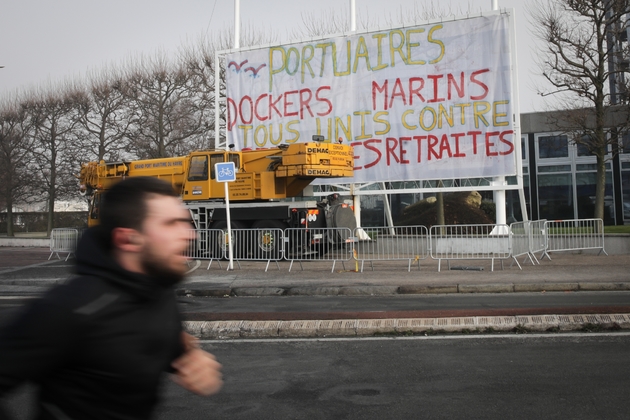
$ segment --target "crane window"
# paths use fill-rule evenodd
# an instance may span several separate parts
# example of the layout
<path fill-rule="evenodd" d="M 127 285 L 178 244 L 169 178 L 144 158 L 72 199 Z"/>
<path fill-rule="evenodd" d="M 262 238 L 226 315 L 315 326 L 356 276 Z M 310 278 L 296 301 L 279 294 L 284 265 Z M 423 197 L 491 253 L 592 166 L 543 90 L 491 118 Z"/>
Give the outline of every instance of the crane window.
<path fill-rule="evenodd" d="M 228 162 L 230 161 L 234 162 L 235 167 L 237 170 L 237 172 L 240 167 L 240 156 L 239 154 L 231 153 L 228 156 Z"/>
<path fill-rule="evenodd" d="M 210 162 L 211 166 L 211 179 L 215 179 L 215 164 L 218 163 L 223 163 L 223 153 L 219 153 L 221 154 L 215 154 L 211 155 L 210 159 L 212 160 Z"/>
<path fill-rule="evenodd" d="M 193 156 L 191 160 L 188 178 L 189 181 L 197 181 L 208 180 L 208 161 L 207 156 Z"/>

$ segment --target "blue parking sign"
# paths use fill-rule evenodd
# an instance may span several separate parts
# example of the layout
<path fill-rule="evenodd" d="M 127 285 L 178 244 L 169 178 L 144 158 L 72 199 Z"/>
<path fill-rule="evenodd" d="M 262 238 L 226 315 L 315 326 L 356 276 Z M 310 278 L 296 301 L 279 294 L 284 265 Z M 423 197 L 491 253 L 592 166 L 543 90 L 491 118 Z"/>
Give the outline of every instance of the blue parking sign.
<path fill-rule="evenodd" d="M 216 163 L 215 168 L 216 180 L 219 182 L 231 182 L 236 180 L 236 174 L 234 162 L 224 162 L 222 163 Z"/>

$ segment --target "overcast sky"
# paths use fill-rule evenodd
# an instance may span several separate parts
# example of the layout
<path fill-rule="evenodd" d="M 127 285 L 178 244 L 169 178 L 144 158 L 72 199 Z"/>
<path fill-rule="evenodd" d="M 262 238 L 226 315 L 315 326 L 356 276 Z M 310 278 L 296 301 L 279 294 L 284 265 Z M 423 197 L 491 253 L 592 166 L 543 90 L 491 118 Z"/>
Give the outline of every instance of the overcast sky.
<path fill-rule="evenodd" d="M 0 96 L 10 95 L 20 91 L 60 82 L 68 78 L 85 78 L 87 71 L 102 68 L 107 65 L 121 65 L 125 59 L 161 51 L 174 55 L 184 45 L 196 43 L 202 35 L 231 30 L 234 20 L 234 2 L 229 0 L 4 0 L 0 14 L 0 67 Z M 292 29 L 301 26 L 304 13 L 342 13 L 348 15 L 350 0 L 240 0 L 242 25 L 265 31 L 273 30 L 282 41 L 288 41 Z M 519 90 L 521 112 L 541 111 L 544 106 L 534 93 L 533 85 L 545 82 L 535 75 L 537 69 L 531 60 L 536 48 L 532 41 L 526 11 L 529 0 L 498 0 L 499 8 L 515 8 L 516 17 Z M 358 14 L 375 20 L 387 15 L 393 18 L 414 8 L 414 4 L 439 4 L 439 8 L 477 12 L 491 10 L 492 0 L 356 0 Z"/>

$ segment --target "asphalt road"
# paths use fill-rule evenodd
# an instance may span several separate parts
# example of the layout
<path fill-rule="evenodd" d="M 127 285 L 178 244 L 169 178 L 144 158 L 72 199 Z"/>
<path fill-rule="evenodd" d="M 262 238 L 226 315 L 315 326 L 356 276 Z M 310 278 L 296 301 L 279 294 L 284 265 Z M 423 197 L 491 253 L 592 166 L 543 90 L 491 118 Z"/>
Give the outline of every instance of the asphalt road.
<path fill-rule="evenodd" d="M 206 398 L 194 396 L 166 380 L 163 401 L 158 411 L 157 420 L 240 419 L 376 420 L 387 419 L 575 419 L 627 419 L 630 408 L 628 393 L 630 386 L 630 333 L 579 334 L 470 336 L 307 340 L 260 340 L 204 342 L 202 347 L 215 354 L 223 366 L 225 385 L 218 395 Z M 11 407 L 17 419 L 25 419 L 32 408 L 32 389 L 22 389 L 12 396 Z"/>
<path fill-rule="evenodd" d="M 436 317 L 565 314 L 630 313 L 630 292 L 617 291 L 615 292 L 566 292 L 499 294 L 356 296 L 303 296 L 281 297 L 177 298 L 185 320 L 203 321 L 216 320 L 268 320 L 315 319 L 375 319 L 398 318 L 431 318 Z M 31 299 L 5 296 L 0 299 L 0 324 L 5 321 Z"/>
<path fill-rule="evenodd" d="M 224 366 L 225 387 L 218 396 L 205 399 L 191 396 L 171 384 L 166 389 L 166 400 L 160 411 L 159 420 L 212 418 L 231 419 L 361 419 L 557 419 L 627 419 L 630 405 L 627 394 L 630 384 L 629 335 L 575 336 L 555 336 L 468 337 L 425 339 L 399 339 L 308 341 L 234 342 L 206 344 L 205 349 L 215 353 Z"/>
<path fill-rule="evenodd" d="M 280 320 L 303 319 L 353 319 L 420 318 L 467 316 L 557 314 L 630 313 L 630 292 L 622 291 L 613 292 L 563 292 L 492 294 L 358 296 L 306 296 L 195 298 L 179 298 L 180 306 L 184 313 L 184 319 L 201 321 L 216 320 Z"/>

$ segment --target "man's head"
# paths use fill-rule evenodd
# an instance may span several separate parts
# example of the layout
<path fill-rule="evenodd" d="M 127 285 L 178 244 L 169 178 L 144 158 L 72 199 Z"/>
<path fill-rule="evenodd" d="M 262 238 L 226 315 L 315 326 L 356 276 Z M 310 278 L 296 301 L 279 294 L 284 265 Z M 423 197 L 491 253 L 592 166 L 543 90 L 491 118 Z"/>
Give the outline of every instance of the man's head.
<path fill-rule="evenodd" d="M 113 256 L 125 269 L 153 276 L 161 283 L 171 284 L 181 279 L 187 268 L 184 254 L 191 238 L 190 216 L 182 205 L 178 196 L 169 184 L 156 178 L 144 177 L 132 177 L 119 182 L 105 193 L 101 210 L 101 229 L 106 237 Z"/>

